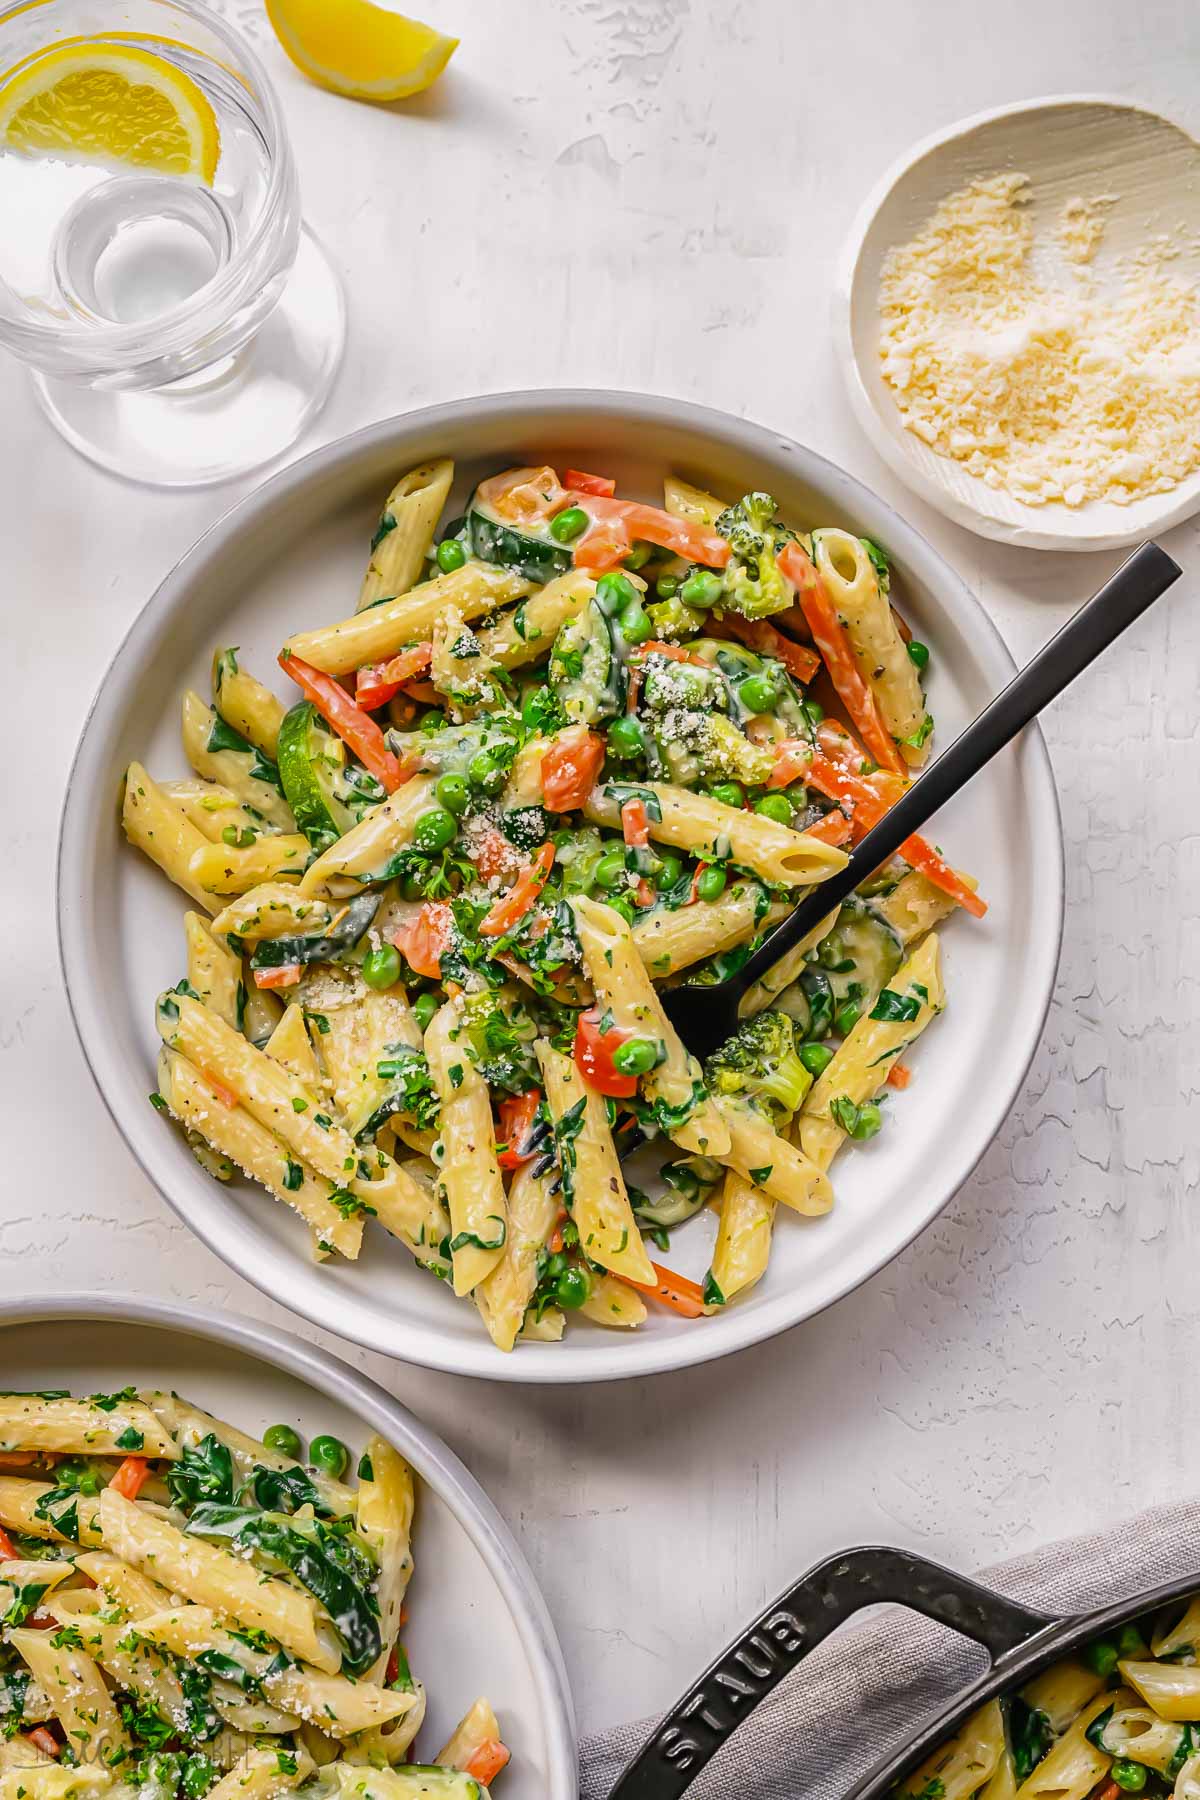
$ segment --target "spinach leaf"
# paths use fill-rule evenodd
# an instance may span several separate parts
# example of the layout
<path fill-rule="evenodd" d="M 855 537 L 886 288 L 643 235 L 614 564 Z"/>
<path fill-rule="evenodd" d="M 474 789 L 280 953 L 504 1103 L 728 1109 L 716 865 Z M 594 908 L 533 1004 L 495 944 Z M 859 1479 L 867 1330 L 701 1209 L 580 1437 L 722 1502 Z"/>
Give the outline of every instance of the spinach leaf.
<path fill-rule="evenodd" d="M 348 1673 L 361 1674 L 382 1652 L 382 1640 L 377 1616 L 378 1606 L 369 1587 L 348 1572 L 348 1557 L 334 1534 L 314 1523 L 310 1533 L 289 1520 L 244 1508 L 204 1503 L 196 1508 L 186 1527 L 189 1533 L 206 1538 L 231 1541 L 239 1551 L 250 1551 L 265 1569 L 291 1572 L 324 1607 L 343 1646 L 343 1667 Z"/>
<path fill-rule="evenodd" d="M 1053 1733 L 1048 1716 L 1040 1710 L 1031 1708 L 1018 1694 L 1010 1700 L 1009 1722 L 1015 1773 L 1018 1785 L 1024 1782 L 1047 1753 L 1053 1741 Z"/>
<path fill-rule="evenodd" d="M 187 1513 L 202 1502 L 232 1502 L 234 1485 L 233 1463 L 230 1449 L 211 1432 L 195 1446 L 185 1449 L 182 1458 L 168 1469 L 166 1480 L 172 1502 Z"/>

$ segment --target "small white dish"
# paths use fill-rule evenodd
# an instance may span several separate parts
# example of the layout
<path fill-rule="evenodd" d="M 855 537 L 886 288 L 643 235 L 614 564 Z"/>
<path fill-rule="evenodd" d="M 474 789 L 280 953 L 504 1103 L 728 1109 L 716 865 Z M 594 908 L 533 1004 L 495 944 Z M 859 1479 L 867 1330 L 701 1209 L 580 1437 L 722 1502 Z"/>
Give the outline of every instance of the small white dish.
<path fill-rule="evenodd" d="M 477 1483 L 443 1442 L 383 1389 L 323 1350 L 267 1325 L 216 1311 L 105 1293 L 0 1300 L 0 1353 L 13 1389 L 66 1388 L 75 1393 L 116 1390 L 128 1384 L 171 1389 L 257 1436 L 272 1422 L 289 1423 L 307 1439 L 331 1431 L 356 1450 L 377 1431 L 407 1459 L 418 1479 L 414 1536 L 415 1573 L 405 1642 L 414 1668 L 427 1688 L 428 1710 L 416 1751 L 432 1756 L 474 1699 L 485 1694 L 497 1711 L 513 1758 L 500 1788 L 506 1800 L 578 1800 L 574 1715 L 562 1656 L 546 1607 L 512 1535 Z"/>
<path fill-rule="evenodd" d="M 98 688 L 68 782 L 59 847 L 58 918 L 66 990 L 85 1054 L 107 1107 L 141 1166 L 182 1219 L 234 1270 L 321 1327 L 389 1356 L 456 1373 L 521 1383 L 605 1381 L 681 1368 L 742 1349 L 817 1313 L 881 1268 L 936 1216 L 977 1164 L 1015 1099 L 1037 1045 L 1054 985 L 1063 915 L 1063 858 L 1057 799 L 1043 737 L 1034 725 L 938 816 L 936 840 L 978 878 L 991 910 L 982 922 L 956 917 L 944 930 L 947 1014 L 922 1043 L 916 1076 L 886 1133 L 836 1168 L 837 1205 L 822 1220 L 781 1219 L 768 1271 L 758 1286 L 716 1317 L 692 1322 L 657 1306 L 639 1331 L 624 1336 L 581 1321 L 558 1343 L 527 1343 L 507 1357 L 491 1343 L 478 1316 L 382 1234 L 370 1233 L 358 1261 L 313 1262 L 303 1221 L 246 1182 L 216 1183 L 198 1166 L 181 1133 L 148 1104 L 159 1046 L 153 1002 L 183 972 L 183 900 L 158 871 L 124 843 L 117 818 L 120 776 L 133 756 L 167 778 L 186 769 L 179 741 L 180 692 L 207 686 L 214 647 L 239 644 L 247 665 L 271 682 L 277 647 L 297 628 L 335 618 L 356 590 L 378 504 L 400 472 L 436 455 L 456 460 L 451 516 L 481 476 L 520 461 L 605 471 L 628 494 L 655 499 L 668 469 L 723 496 L 762 487 L 777 496 L 784 517 L 842 525 L 882 543 L 893 557 L 898 605 L 932 654 L 928 691 L 941 745 L 949 742 L 1011 678 L 1015 665 L 994 626 L 954 572 L 910 526 L 846 472 L 771 431 L 688 403 L 627 393 L 565 391 L 464 399 L 379 423 L 300 459 L 249 495 L 191 549 L 136 620 Z M 675 1234 L 669 1262 L 684 1275 L 703 1277 L 716 1227 L 709 1214 Z"/>
<path fill-rule="evenodd" d="M 887 251 L 908 241 L 923 227 L 939 203 L 971 181 L 1002 172 L 1023 173 L 1031 180 L 1033 222 L 1053 220 L 1070 199 L 1116 196 L 1105 216 L 1104 245 L 1094 267 L 1101 286 L 1113 258 L 1138 250 L 1151 238 L 1168 234 L 1180 249 L 1171 271 L 1190 281 L 1200 279 L 1200 143 L 1172 121 L 1117 97 L 1061 96 L 1028 101 L 972 116 L 919 143 L 888 171 L 864 204 L 853 226 L 836 273 L 833 306 L 833 341 L 855 414 L 874 447 L 912 491 L 951 520 L 983 536 L 1023 547 L 1087 551 L 1125 547 L 1174 526 L 1200 509 L 1200 472 L 1172 490 L 1125 505 L 1096 501 L 1074 508 L 1060 502 L 1030 507 L 934 452 L 907 428 L 880 370 L 878 291 Z"/>

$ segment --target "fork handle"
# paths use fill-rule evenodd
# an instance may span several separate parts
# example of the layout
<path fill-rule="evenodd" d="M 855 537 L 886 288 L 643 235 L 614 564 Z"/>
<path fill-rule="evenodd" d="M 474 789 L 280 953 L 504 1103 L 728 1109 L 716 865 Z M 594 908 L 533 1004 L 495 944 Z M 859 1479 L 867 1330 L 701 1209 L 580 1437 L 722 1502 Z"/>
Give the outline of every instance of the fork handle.
<path fill-rule="evenodd" d="M 735 978 L 740 992 L 745 992 L 869 875 L 892 857 L 906 840 L 963 787 L 1177 580 L 1183 571 L 1156 543 L 1146 542 L 1134 551 L 1092 598 L 1081 607 L 912 786 L 861 841 L 842 870 L 815 886 L 739 970 Z"/>

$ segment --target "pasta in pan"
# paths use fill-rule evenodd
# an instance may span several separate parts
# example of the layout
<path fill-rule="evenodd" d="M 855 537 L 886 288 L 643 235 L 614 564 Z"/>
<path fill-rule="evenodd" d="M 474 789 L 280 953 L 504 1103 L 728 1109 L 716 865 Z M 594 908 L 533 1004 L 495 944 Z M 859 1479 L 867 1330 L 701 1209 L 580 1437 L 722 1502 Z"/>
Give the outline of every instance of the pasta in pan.
<path fill-rule="evenodd" d="M 894 1790 L 895 1800 L 1121 1800 L 1124 1794 L 1143 1794 L 1147 1800 L 1195 1800 L 1200 1791 L 1200 1667 L 1196 1667 L 1200 1631 L 1200 1601 L 1180 1601 L 1161 1614 L 1116 1628 L 1111 1636 L 1093 1641 L 1030 1680 L 1019 1692 L 988 1702 Z"/>
<path fill-rule="evenodd" d="M 312 1439 L 307 1466 L 294 1428 L 272 1425 L 260 1440 L 171 1394 L 130 1389 L 74 1399 L 65 1392 L 0 1396 L 3 1477 L 0 1481 L 0 1792 L 17 1800 L 243 1800 L 295 1792 L 308 1800 L 371 1792 L 381 1800 L 415 1800 L 434 1791 L 450 1800 L 487 1800 L 487 1785 L 510 1760 L 489 1701 L 476 1699 L 433 1764 L 417 1760 L 412 1750 L 425 1713 L 425 1694 L 403 1651 L 404 1595 L 412 1573 L 413 1476 L 403 1458 L 378 1435 L 363 1447 L 352 1483 L 347 1481 L 348 1447 L 330 1435 Z"/>
<path fill-rule="evenodd" d="M 436 460 L 401 476 L 385 502 L 355 611 L 290 637 L 277 660 L 299 696 L 288 706 L 227 647 L 213 656 L 211 702 L 190 691 L 182 703 L 187 777 L 161 782 L 131 763 L 122 796 L 125 834 L 186 894 L 184 979 L 157 1003 L 162 1050 L 155 1104 L 178 1121 L 200 1163 L 219 1181 L 244 1173 L 300 1216 L 318 1259 L 367 1255 L 381 1227 L 459 1298 L 470 1298 L 497 1347 L 561 1338 L 568 1317 L 627 1331 L 658 1303 L 690 1319 L 715 1313 L 752 1288 L 767 1267 L 778 1211 L 814 1221 L 832 1207 L 834 1155 L 873 1137 L 909 1073 L 904 1059 L 945 1003 L 936 926 L 955 910 L 984 913 L 973 882 L 917 836 L 746 997 L 739 1034 L 701 1067 L 671 1028 L 658 991 L 673 982 L 713 983 L 735 968 L 899 798 L 934 729 L 922 686 L 928 655 L 891 604 L 889 563 L 879 546 L 832 527 L 801 536 L 759 492 L 729 504 L 669 475 L 662 507 L 621 499 L 607 478 L 546 467 L 502 470 L 477 485 L 460 517 L 439 523 L 455 483 L 452 464 Z M 698 1282 L 655 1260 L 678 1227 L 709 1209 L 718 1215 L 709 1269 Z"/>

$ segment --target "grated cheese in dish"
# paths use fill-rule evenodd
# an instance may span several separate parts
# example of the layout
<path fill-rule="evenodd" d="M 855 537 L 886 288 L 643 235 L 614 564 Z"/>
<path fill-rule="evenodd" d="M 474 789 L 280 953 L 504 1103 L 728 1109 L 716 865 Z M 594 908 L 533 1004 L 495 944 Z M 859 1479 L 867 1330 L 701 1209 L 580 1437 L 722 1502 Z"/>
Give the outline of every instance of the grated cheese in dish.
<path fill-rule="evenodd" d="M 1174 246 L 1160 239 L 1119 264 L 1116 284 L 1102 290 L 1088 267 L 1102 241 L 1111 195 L 1069 201 L 1060 214 L 1056 239 L 1070 266 L 1069 286 L 1051 286 L 1037 279 L 1030 264 L 1036 238 L 1026 206 L 1033 194 L 1027 176 L 1007 172 L 975 181 L 944 200 L 917 237 L 888 254 L 881 280 L 881 367 L 908 428 L 935 452 L 1025 504 L 1108 502 L 1123 504 L 1170 490 L 1200 468 L 1200 293 L 1168 268 Z"/>

